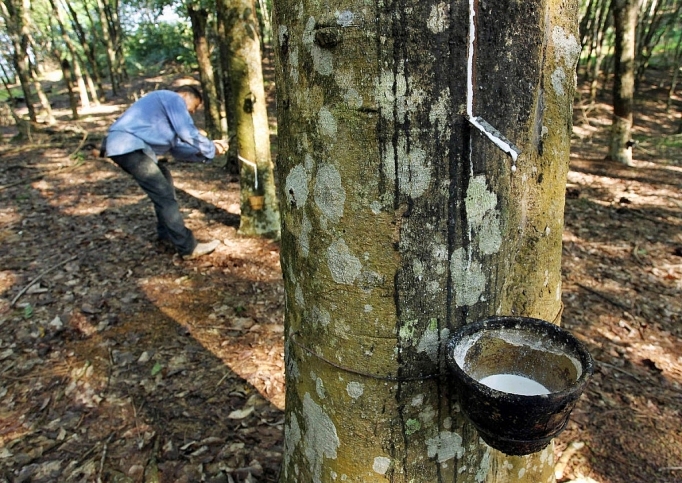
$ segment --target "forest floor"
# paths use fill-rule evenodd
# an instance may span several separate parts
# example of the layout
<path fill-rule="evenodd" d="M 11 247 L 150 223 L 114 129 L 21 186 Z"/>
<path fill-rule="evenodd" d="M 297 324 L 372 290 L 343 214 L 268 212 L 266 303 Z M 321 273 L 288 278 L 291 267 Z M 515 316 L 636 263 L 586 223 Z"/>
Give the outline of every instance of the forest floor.
<path fill-rule="evenodd" d="M 218 238 L 222 243 L 214 254 L 187 262 L 155 241 L 154 217 L 150 204 L 135 182 L 108 160 L 91 153 L 111 122 L 126 107 L 127 99 L 118 97 L 71 123 L 67 105 L 55 105 L 59 123 L 22 142 L 11 141 L 16 129 L 3 127 L 0 155 L 0 482 L 276 482 L 282 451 L 284 388 L 283 363 L 283 291 L 277 242 L 239 236 L 239 180 L 214 165 L 173 164 L 182 213 L 199 239 Z M 665 113 L 665 90 L 648 86 L 637 101 L 635 166 L 627 167 L 604 161 L 610 112 L 607 102 L 576 103 L 573 145 L 567 191 L 564 242 L 564 325 L 586 343 L 596 360 L 595 376 L 575 409 L 569 427 L 555 442 L 558 480 L 609 483 L 682 483 L 682 135 L 674 135 L 681 119 L 682 99 L 676 98 L 673 112 Z M 167 84 L 167 78 L 146 78 L 129 91 L 139 94 Z"/>

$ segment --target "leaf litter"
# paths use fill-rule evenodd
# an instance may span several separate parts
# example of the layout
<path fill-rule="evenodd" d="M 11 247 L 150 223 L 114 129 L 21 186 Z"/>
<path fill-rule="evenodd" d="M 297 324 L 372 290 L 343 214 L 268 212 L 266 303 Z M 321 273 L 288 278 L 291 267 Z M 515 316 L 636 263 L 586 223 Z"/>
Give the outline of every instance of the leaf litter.
<path fill-rule="evenodd" d="M 90 153 L 107 126 L 94 113 L 80 122 L 82 129 L 35 133 L 30 147 L 8 142 L 0 146 L 0 290 L 0 482 L 276 482 L 282 454 L 284 388 L 283 361 L 283 292 L 277 243 L 237 235 L 239 185 L 219 167 L 175 164 L 174 171 L 181 208 L 189 225 L 200 239 L 218 238 L 223 242 L 213 255 L 186 263 L 155 241 L 153 211 L 137 186 L 113 164 Z M 682 285 L 682 153 L 668 148 L 664 158 L 636 152 L 636 167 L 629 168 L 602 161 L 606 140 L 581 113 L 578 105 L 567 193 L 563 256 L 563 325 L 585 342 L 597 361 L 595 375 L 564 432 L 555 442 L 558 481 L 613 483 L 682 482 L 682 302 L 679 296 Z M 639 126 L 636 134 L 654 139 L 673 129 L 680 116 L 665 116 L 655 92 L 640 107 L 659 122 Z M 591 121 L 609 117 L 608 105 L 590 106 Z M 89 132 L 91 144 L 83 144 L 82 130 Z M 81 145 L 78 165 L 70 155 Z"/>

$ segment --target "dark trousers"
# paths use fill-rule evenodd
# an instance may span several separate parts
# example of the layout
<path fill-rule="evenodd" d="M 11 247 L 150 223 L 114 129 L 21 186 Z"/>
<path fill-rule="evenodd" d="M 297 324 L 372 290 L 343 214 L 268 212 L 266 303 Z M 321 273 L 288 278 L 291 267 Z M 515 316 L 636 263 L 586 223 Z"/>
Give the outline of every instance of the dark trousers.
<path fill-rule="evenodd" d="M 191 254 L 198 243 L 192 233 L 185 225 L 177 201 L 171 174 L 164 160 L 157 163 L 142 151 L 138 150 L 127 154 L 110 157 L 114 162 L 133 177 L 152 201 L 157 219 L 157 232 L 160 240 L 170 240 L 181 255 Z"/>

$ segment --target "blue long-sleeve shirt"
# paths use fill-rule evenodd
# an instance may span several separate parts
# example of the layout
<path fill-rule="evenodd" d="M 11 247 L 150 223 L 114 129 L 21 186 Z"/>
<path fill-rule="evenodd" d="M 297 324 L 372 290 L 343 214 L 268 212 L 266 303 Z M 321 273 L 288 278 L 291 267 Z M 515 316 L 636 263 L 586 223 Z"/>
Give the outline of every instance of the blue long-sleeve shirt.
<path fill-rule="evenodd" d="M 108 157 L 126 154 L 138 150 L 142 150 L 153 159 L 158 155 L 170 154 L 176 159 L 193 162 L 205 162 L 215 157 L 215 146 L 213 142 L 201 134 L 195 126 L 184 99 L 174 91 L 160 90 L 149 93 L 134 103 L 109 129 L 106 141 L 106 153 Z"/>

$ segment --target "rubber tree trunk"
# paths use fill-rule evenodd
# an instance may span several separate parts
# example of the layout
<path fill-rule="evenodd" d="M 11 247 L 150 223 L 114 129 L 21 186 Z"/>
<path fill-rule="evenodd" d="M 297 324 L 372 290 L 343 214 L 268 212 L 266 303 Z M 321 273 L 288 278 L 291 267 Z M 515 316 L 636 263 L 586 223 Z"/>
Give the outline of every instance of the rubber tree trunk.
<path fill-rule="evenodd" d="M 69 99 L 69 103 L 72 113 L 72 120 L 79 120 L 78 105 L 73 78 L 73 73 L 71 69 L 71 64 L 66 57 L 60 59 L 60 65 L 62 72 L 64 81 L 66 85 Z M 60 53 L 57 49 L 54 53 L 55 58 L 59 58 Z"/>
<path fill-rule="evenodd" d="M 73 68 L 73 76 L 76 82 L 80 99 L 81 107 L 87 113 L 90 109 L 90 102 L 86 85 L 78 57 L 77 49 L 69 36 L 69 34 L 65 27 L 65 23 L 62 12 L 55 0 L 50 0 L 50 3 L 54 17 L 58 24 L 62 39 L 67 47 L 71 58 L 71 64 Z M 78 119 L 77 115 L 74 119 Z"/>
<path fill-rule="evenodd" d="M 217 80 L 221 89 L 223 104 L 225 111 L 225 117 L 227 136 L 230 141 L 235 140 L 237 135 L 236 128 L 237 122 L 236 103 L 231 100 L 233 96 L 229 68 L 231 55 L 231 49 L 227 33 L 228 30 L 227 21 L 228 12 L 230 9 L 231 0 L 216 0 L 216 32 L 219 39 L 224 39 L 218 42 L 219 68 L 216 73 Z M 232 174 L 239 174 L 238 145 L 232 141 L 226 155 L 226 164 L 225 169 Z"/>
<path fill-rule="evenodd" d="M 224 21 L 226 49 L 228 55 L 226 76 L 230 86 L 230 95 L 226 101 L 232 103 L 232 109 L 235 114 L 236 143 L 240 164 L 240 199 L 241 211 L 239 232 L 243 234 L 279 238 L 280 232 L 279 210 L 275 190 L 273 167 L 270 150 L 269 128 L 262 73 L 260 44 L 253 0 L 229 0 L 226 4 Z"/>
<path fill-rule="evenodd" d="M 85 31 L 71 2 L 62 2 L 68 9 L 70 21 L 87 58 L 87 63 L 92 73 L 92 77 L 88 76 L 88 71 L 86 68 L 86 74 L 91 95 L 96 105 L 100 105 L 100 99 L 103 99 L 104 90 L 102 84 L 102 76 L 96 56 L 96 52 L 94 38 L 86 36 Z M 96 87 L 92 87 L 93 79 Z M 91 19 L 89 11 L 87 16 Z"/>
<path fill-rule="evenodd" d="M 206 130 L 212 139 L 220 139 L 224 137 L 221 126 L 220 106 L 214 72 L 211 60 L 211 56 L 209 44 L 206 34 L 207 30 L 208 10 L 203 8 L 197 8 L 191 5 L 187 5 L 187 11 L 191 21 L 192 27 L 194 47 L 198 62 L 200 78 L 204 99 L 205 121 Z"/>
<path fill-rule="evenodd" d="M 103 0 L 96 0 L 96 6 L 99 17 L 99 22 L 101 30 L 101 37 L 106 49 L 106 59 L 111 85 L 113 95 L 117 95 L 120 87 L 120 76 L 117 68 L 118 64 L 118 61 L 116 57 L 116 47 L 113 38 L 113 34 L 110 27 L 110 23 L 106 13 L 106 8 Z M 93 23 L 93 25 L 93 31 L 95 28 Z"/>
<path fill-rule="evenodd" d="M 455 327 L 495 314 L 531 316 L 558 322 L 561 306 L 561 246 L 565 186 L 568 167 L 575 66 L 580 50 L 577 38 L 577 1 L 542 0 L 473 3 L 473 36 L 469 1 L 365 1 L 281 0 L 275 4 L 278 104 L 278 181 L 282 218 L 282 261 L 286 298 L 286 403 L 285 448 L 280 482 L 553 482 L 553 447 L 527 457 L 508 457 L 485 445 L 460 412 L 444 360 L 444 344 Z M 515 161 L 466 118 L 480 116 L 523 151 Z"/>
<path fill-rule="evenodd" d="M 628 166 L 632 165 L 632 152 L 631 133 L 633 122 L 633 108 L 635 85 L 635 31 L 637 23 L 638 7 L 638 2 L 634 0 L 612 0 L 612 8 L 615 34 L 614 57 L 613 111 L 608 158 Z"/>
<path fill-rule="evenodd" d="M 12 42 L 13 51 L 12 54 L 12 65 L 19 80 L 28 110 L 29 121 L 34 122 L 37 120 L 34 105 L 35 98 L 31 90 L 31 79 L 30 64 L 28 52 L 29 44 L 29 35 L 31 22 L 30 11 L 30 2 L 27 0 L 9 0 L 1 2 L 0 6 L 7 30 Z"/>

